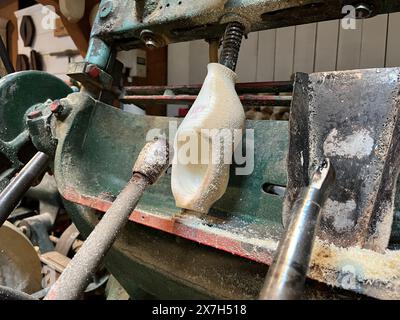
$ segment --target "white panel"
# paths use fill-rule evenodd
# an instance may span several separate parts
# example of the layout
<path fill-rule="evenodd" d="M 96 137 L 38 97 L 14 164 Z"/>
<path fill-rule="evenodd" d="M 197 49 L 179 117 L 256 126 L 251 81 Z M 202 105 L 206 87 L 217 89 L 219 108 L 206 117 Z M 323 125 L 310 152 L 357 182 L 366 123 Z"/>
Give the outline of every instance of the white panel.
<path fill-rule="evenodd" d="M 32 47 L 24 47 L 23 42 L 21 38 L 18 39 L 18 52 L 21 54 L 25 54 L 29 56 L 31 50 L 33 49 L 39 53 L 43 55 L 51 53 L 60 52 L 67 50 L 77 50 L 74 43 L 70 37 L 54 37 L 53 31 L 49 32 L 43 33 L 36 35 L 32 44 Z"/>
<path fill-rule="evenodd" d="M 361 39 L 362 37 L 362 20 L 356 20 L 356 29 L 344 29 L 340 26 L 339 37 L 338 49 L 337 66 L 336 70 L 344 70 L 355 69 L 359 68 L 360 64 Z"/>
<path fill-rule="evenodd" d="M 389 14 L 388 33 L 387 43 L 386 66 L 389 67 L 400 67 L 400 34 L 399 36 L 400 28 L 400 12 L 396 13 Z"/>
<path fill-rule="evenodd" d="M 168 85 L 183 85 L 189 83 L 189 50 L 190 46 L 188 42 L 184 42 L 180 43 L 176 43 L 168 45 Z"/>
<path fill-rule="evenodd" d="M 338 45 L 339 23 L 338 19 L 331 21 L 321 22 L 317 24 L 316 37 L 315 57 L 314 70 L 316 72 L 330 71 L 334 71 L 336 69 L 337 49 Z"/>
<path fill-rule="evenodd" d="M 50 11 L 41 4 L 39 4 L 20 10 L 16 11 L 15 14 L 18 20 L 18 30 L 20 30 L 20 25 L 23 15 L 27 15 L 31 16 L 33 23 L 35 27 L 35 33 L 38 35 L 49 32 L 54 32 L 55 23 L 55 19 L 59 17 L 58 15 L 51 11 Z"/>
<path fill-rule="evenodd" d="M 189 84 L 199 84 L 203 82 L 207 73 L 207 65 L 209 61 L 209 51 L 208 47 L 209 47 L 208 43 L 204 40 L 190 41 L 190 48 L 189 59 L 190 71 Z"/>
<path fill-rule="evenodd" d="M 183 42 L 181 43 L 176 43 L 168 45 L 168 64 L 167 68 L 168 72 L 168 85 L 184 85 L 189 83 L 189 64 L 190 42 Z M 167 115 L 172 117 L 178 115 L 178 110 L 184 106 L 178 105 L 167 105 Z"/>
<path fill-rule="evenodd" d="M 313 24 L 308 24 L 296 26 L 295 44 L 294 63 L 294 72 L 299 72 L 312 73 L 314 65 L 315 46 L 316 32 L 316 23 L 311 23 Z"/>
<path fill-rule="evenodd" d="M 239 55 L 238 64 L 237 62 L 236 72 L 238 76 L 238 82 L 252 82 L 256 81 L 257 59 L 258 47 L 257 49 L 258 43 L 258 35 L 257 31 L 252 33 L 248 34 L 248 39 L 243 39 L 240 50 Z"/>
<path fill-rule="evenodd" d="M 367 68 L 384 67 L 385 61 L 386 42 L 387 24 L 387 19 L 388 15 L 384 14 L 368 19 L 363 20 L 363 25 L 361 51 L 361 55 L 360 68 Z"/>
<path fill-rule="evenodd" d="M 294 41 L 295 35 L 295 27 L 287 27 L 283 28 L 277 29 L 276 38 L 275 64 L 274 80 L 279 81 L 284 80 L 290 80 L 293 70 Z"/>
<path fill-rule="evenodd" d="M 68 68 L 69 60 L 68 62 L 68 57 L 61 57 L 46 55 L 42 55 L 43 65 L 43 70 L 52 74 L 64 74 L 67 72 Z"/>
<path fill-rule="evenodd" d="M 258 47 L 257 60 L 256 81 L 272 81 L 274 78 L 275 54 L 276 30 L 267 30 L 258 32 Z"/>

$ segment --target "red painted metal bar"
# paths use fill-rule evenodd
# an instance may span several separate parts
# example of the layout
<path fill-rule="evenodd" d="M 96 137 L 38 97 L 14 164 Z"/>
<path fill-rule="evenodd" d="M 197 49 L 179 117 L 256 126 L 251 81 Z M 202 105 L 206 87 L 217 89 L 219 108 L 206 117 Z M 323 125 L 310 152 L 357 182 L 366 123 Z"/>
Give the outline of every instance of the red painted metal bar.
<path fill-rule="evenodd" d="M 267 245 L 268 241 L 254 243 L 253 239 L 244 238 L 237 234 L 229 232 L 222 233 L 217 231 L 212 228 L 206 229 L 200 229 L 192 224 L 184 217 L 163 217 L 159 215 L 139 210 L 136 208 L 129 217 L 129 220 L 144 225 L 200 243 L 209 246 L 261 263 L 269 265 L 272 263 L 273 256 L 277 243 Z M 113 202 L 96 197 L 89 196 L 78 193 L 73 188 L 67 187 L 65 191 L 62 195 L 67 200 L 104 212 L 108 210 Z"/>
<path fill-rule="evenodd" d="M 193 104 L 197 97 L 196 95 L 178 95 L 174 96 L 164 95 L 134 95 L 123 97 L 120 101 L 124 103 L 132 103 L 140 105 L 155 104 L 174 104 L 189 105 Z M 257 95 L 247 94 L 245 95 L 240 95 L 239 97 L 241 101 L 244 106 L 290 106 L 292 100 L 292 96 Z"/>
<path fill-rule="evenodd" d="M 195 85 L 187 85 L 165 86 L 129 86 L 125 87 L 126 93 L 130 95 L 163 95 L 166 90 L 170 90 L 176 95 L 180 94 L 197 95 L 199 92 L 202 85 L 200 83 Z M 257 82 L 241 83 L 237 83 L 235 87 L 238 94 L 265 93 L 292 92 L 293 88 L 293 82 L 289 81 L 271 81 L 269 82 Z"/>

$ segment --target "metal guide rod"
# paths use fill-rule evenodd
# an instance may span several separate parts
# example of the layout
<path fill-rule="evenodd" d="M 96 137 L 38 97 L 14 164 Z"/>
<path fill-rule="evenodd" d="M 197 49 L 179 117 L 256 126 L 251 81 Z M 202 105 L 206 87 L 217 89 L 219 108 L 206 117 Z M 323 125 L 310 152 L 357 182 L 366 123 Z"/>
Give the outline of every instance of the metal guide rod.
<path fill-rule="evenodd" d="M 48 165 L 50 159 L 45 153 L 38 151 L 34 156 L 22 169 L 18 174 L 5 188 L 0 194 L 0 227 L 2 226 L 23 196 L 32 185 L 39 176 L 44 172 Z"/>
<path fill-rule="evenodd" d="M 146 144 L 140 153 L 133 169 L 133 176 L 105 214 L 53 286 L 52 286 L 44 300 L 70 300 L 79 299 L 89 283 L 93 275 L 108 251 L 113 244 L 121 230 L 127 222 L 129 216 L 133 211 L 146 188 L 155 182 L 165 171 L 169 165 L 168 148 L 168 143 L 163 139 L 157 139 L 156 141 Z"/>
<path fill-rule="evenodd" d="M 312 176 L 311 184 L 305 189 L 296 202 L 293 207 L 291 220 L 286 232 L 280 242 L 273 262 L 269 269 L 265 282 L 260 294 L 260 299 L 271 300 L 281 300 L 300 299 L 303 292 L 305 281 L 309 265 L 317 228 L 319 224 L 321 209 L 328 195 L 330 188 L 334 181 L 335 177 L 334 170 L 330 163 L 329 159 L 325 159 Z"/>

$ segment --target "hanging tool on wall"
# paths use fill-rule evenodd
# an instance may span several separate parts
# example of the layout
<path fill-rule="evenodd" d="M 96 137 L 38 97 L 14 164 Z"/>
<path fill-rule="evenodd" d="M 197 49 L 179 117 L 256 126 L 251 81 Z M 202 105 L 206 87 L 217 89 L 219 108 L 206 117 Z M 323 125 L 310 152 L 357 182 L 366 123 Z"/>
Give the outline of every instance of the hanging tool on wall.
<path fill-rule="evenodd" d="M 128 220 L 128 216 L 132 213 L 146 188 L 156 182 L 165 172 L 169 164 L 169 152 L 168 143 L 165 139 L 159 138 L 154 141 L 147 143 L 141 151 L 133 168 L 133 176 L 86 240 L 78 252 L 56 282 L 51 288 L 45 299 L 50 300 L 69 300 L 78 299 L 88 285 L 92 275 L 96 270 Z"/>
<path fill-rule="evenodd" d="M 32 17 L 28 15 L 24 15 L 22 18 L 20 28 L 20 34 L 23 41 L 25 47 L 31 47 L 36 33 L 36 31 Z"/>
<path fill-rule="evenodd" d="M 42 71 L 43 69 L 43 65 L 42 56 L 37 51 L 33 50 L 31 50 L 30 55 L 31 65 L 31 69 L 34 70 Z"/>
<path fill-rule="evenodd" d="M 335 179 L 335 173 L 329 159 L 325 159 L 317 168 L 312 177 L 311 183 L 303 192 L 297 200 L 292 212 L 291 221 L 287 229 L 285 234 L 280 242 L 273 262 L 269 269 L 265 282 L 260 295 L 260 299 L 273 300 L 288 300 L 301 298 L 309 265 L 317 228 L 319 224 L 321 210 L 328 195 L 331 187 Z"/>
<path fill-rule="evenodd" d="M 30 70 L 30 66 L 29 59 L 26 55 L 22 54 L 18 54 L 17 57 L 17 63 L 16 70 L 19 71 L 25 71 Z"/>
<path fill-rule="evenodd" d="M 14 68 L 11 62 L 7 49 L 3 40 L 1 36 L 0 37 L 0 57 L 6 70 L 8 74 L 13 73 L 15 72 Z"/>

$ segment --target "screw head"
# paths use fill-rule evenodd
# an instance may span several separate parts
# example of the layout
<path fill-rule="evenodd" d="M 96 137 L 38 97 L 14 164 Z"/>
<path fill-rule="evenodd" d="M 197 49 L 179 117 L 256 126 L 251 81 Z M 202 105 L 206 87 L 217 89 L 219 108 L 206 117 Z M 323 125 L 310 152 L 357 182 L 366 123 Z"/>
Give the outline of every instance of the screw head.
<path fill-rule="evenodd" d="M 31 112 L 27 115 L 28 119 L 35 119 L 41 116 L 42 116 L 42 112 L 39 110 L 35 110 Z"/>
<path fill-rule="evenodd" d="M 52 113 L 59 113 L 61 112 L 63 108 L 59 100 L 56 100 L 52 102 L 49 107 Z"/>
<path fill-rule="evenodd" d="M 89 65 L 86 71 L 88 75 L 92 78 L 98 78 L 101 72 L 101 70 L 95 65 Z"/>
<path fill-rule="evenodd" d="M 144 42 L 147 48 L 152 49 L 158 48 L 163 46 L 165 44 L 164 43 L 163 39 L 155 34 L 150 30 L 143 30 L 140 35 L 141 40 Z"/>
<path fill-rule="evenodd" d="M 111 1 L 109 1 L 105 3 L 104 4 L 99 10 L 100 14 L 100 17 L 104 19 L 105 18 L 111 13 L 113 9 L 113 5 Z"/>
<path fill-rule="evenodd" d="M 373 11 L 371 7 L 368 5 L 363 3 L 356 5 L 355 10 L 356 18 L 358 19 L 362 19 L 371 17 Z"/>

